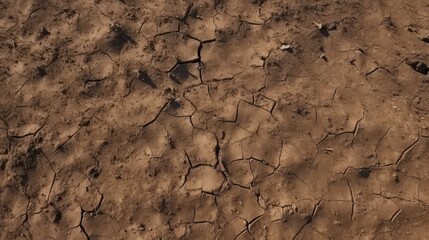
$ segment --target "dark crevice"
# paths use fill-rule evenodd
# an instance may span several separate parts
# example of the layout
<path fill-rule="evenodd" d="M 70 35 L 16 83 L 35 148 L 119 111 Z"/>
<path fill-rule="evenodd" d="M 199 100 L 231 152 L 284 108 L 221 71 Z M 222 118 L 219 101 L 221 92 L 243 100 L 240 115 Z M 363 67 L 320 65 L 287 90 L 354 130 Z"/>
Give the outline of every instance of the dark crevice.
<path fill-rule="evenodd" d="M 216 135 L 214 134 L 216 141 L 215 149 L 215 154 L 217 162 L 215 167 L 219 167 L 221 172 L 224 176 L 225 179 L 227 179 L 229 178 L 229 174 L 222 161 L 220 152 L 221 150 L 220 146 L 219 141 Z"/>
<path fill-rule="evenodd" d="M 352 202 L 351 212 L 350 217 L 350 222 L 352 221 L 354 217 L 355 207 L 355 203 L 353 191 L 351 187 L 348 179 L 346 177 L 346 181 L 349 189 Z"/>
<path fill-rule="evenodd" d="M 428 75 L 429 73 L 429 68 L 427 64 L 419 60 L 406 60 L 407 65 L 408 65 L 415 71 L 419 73 L 424 75 Z"/>
<path fill-rule="evenodd" d="M 58 151 L 64 152 L 64 145 L 68 143 L 83 127 L 84 126 L 80 126 L 72 135 L 68 136 L 68 137 L 65 141 L 61 143 L 56 146 L 54 151 L 51 155 L 57 152 Z"/>
<path fill-rule="evenodd" d="M 410 145 L 405 149 L 402 152 L 399 157 L 396 161 L 395 164 L 397 168 L 407 153 L 412 150 L 417 143 L 421 140 L 421 135 L 419 132 L 419 135 L 417 139 Z"/>
<path fill-rule="evenodd" d="M 164 110 L 165 110 L 168 105 L 170 101 L 166 101 L 164 105 L 161 108 L 154 118 L 146 123 L 142 125 L 141 126 L 140 128 L 142 129 L 147 127 L 156 121 Z"/>

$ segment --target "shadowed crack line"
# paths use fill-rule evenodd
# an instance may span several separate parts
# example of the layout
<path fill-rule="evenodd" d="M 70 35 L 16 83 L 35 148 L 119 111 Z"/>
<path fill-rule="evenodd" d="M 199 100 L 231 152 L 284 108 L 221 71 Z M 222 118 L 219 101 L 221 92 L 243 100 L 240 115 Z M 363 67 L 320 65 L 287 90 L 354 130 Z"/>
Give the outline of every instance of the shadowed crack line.
<path fill-rule="evenodd" d="M 242 235 L 246 232 L 248 231 L 247 226 L 246 227 L 246 228 L 241 231 L 234 239 L 235 240 L 236 240 Z"/>
<path fill-rule="evenodd" d="M 18 89 L 14 95 L 16 97 L 24 87 L 31 79 L 32 78 L 29 78 L 21 74 L 17 73 L 19 75 L 22 77 L 26 78 L 26 79 L 22 85 L 21 83 L 21 85 Z"/>
<path fill-rule="evenodd" d="M 44 10 L 47 8 L 42 7 L 38 7 L 40 8 L 37 8 L 31 11 L 28 16 L 26 20 L 23 22 L 22 23 L 23 25 L 26 24 L 34 13 L 40 10 Z M 18 9 L 17 11 L 23 15 L 25 14 L 23 13 Z"/>
<path fill-rule="evenodd" d="M 371 72 L 365 73 L 365 75 L 366 78 L 370 75 L 381 69 L 381 68 L 377 66 L 375 69 L 370 71 Z"/>
<path fill-rule="evenodd" d="M 401 209 L 398 209 L 392 216 L 389 221 L 392 223 L 394 222 L 394 221 L 402 211 Z"/>
<path fill-rule="evenodd" d="M 366 112 L 364 109 L 362 116 L 362 118 L 357 121 L 355 125 L 355 127 L 352 133 L 353 133 L 353 138 L 350 144 L 351 147 L 354 153 L 355 153 L 354 147 L 353 146 L 357 136 L 359 129 L 359 125 L 361 121 L 365 118 L 365 114 Z"/>
<path fill-rule="evenodd" d="M 291 176 L 297 179 L 301 182 L 305 184 L 309 190 L 311 190 L 310 186 L 302 179 L 296 174 L 291 172 L 285 172 L 283 173 L 287 176 Z M 282 172 L 281 170 L 280 172 Z"/>
<path fill-rule="evenodd" d="M 213 134 L 216 140 L 215 151 L 215 155 L 217 162 L 215 166 L 215 167 L 219 167 L 221 172 L 227 180 L 229 178 L 229 174 L 222 160 L 221 155 L 221 150 L 218 138 L 217 138 L 216 134 Z"/>
<path fill-rule="evenodd" d="M 362 117 L 358 120 L 356 122 L 353 130 L 349 131 L 344 131 L 339 133 L 335 133 L 329 132 L 320 140 L 316 143 L 317 152 L 315 158 L 319 152 L 320 151 L 319 146 L 321 144 L 327 139 L 331 136 L 335 137 L 346 134 L 353 134 L 353 138 L 350 144 L 351 148 L 352 148 L 353 152 L 355 152 L 353 146 L 353 145 L 358 133 L 360 123 L 365 117 L 366 110 L 363 110 Z"/>
<path fill-rule="evenodd" d="M 101 194 L 101 197 L 97 206 L 92 210 L 86 210 L 81 207 L 80 206 L 81 210 L 80 216 L 81 215 L 79 224 L 78 226 L 85 236 L 87 240 L 91 240 L 91 238 L 87 231 L 86 230 L 83 224 L 83 220 L 86 214 L 95 215 L 96 215 L 99 213 L 99 209 L 104 199 L 104 195 L 101 193 L 99 191 L 99 194 Z M 98 189 L 97 190 L 98 192 Z"/>
<path fill-rule="evenodd" d="M 266 213 L 262 214 L 258 216 L 257 216 L 249 221 L 248 221 L 244 219 L 243 220 L 245 221 L 247 230 L 252 237 L 254 237 L 250 230 L 251 225 L 253 225 L 255 223 L 265 215 L 265 214 Z"/>
<path fill-rule="evenodd" d="M 421 134 L 419 131 L 418 136 L 418 138 L 409 146 L 403 151 L 402 152 L 399 157 L 395 163 L 396 168 L 397 168 L 404 158 L 407 153 L 411 151 L 414 147 L 421 139 Z"/>
<path fill-rule="evenodd" d="M 38 132 L 45 126 L 48 121 L 49 116 L 48 116 L 41 126 L 37 129 L 35 130 L 37 131 L 27 133 L 23 135 L 8 135 L 9 137 L 16 138 L 24 138 L 29 136 L 33 136 L 37 135 Z"/>
<path fill-rule="evenodd" d="M 251 22 L 246 20 L 240 19 L 239 19 L 240 23 L 244 23 L 250 25 L 258 26 L 262 26 L 265 24 L 263 23 Z M 240 16 L 239 14 L 239 18 L 242 18 Z"/>
<path fill-rule="evenodd" d="M 217 169 L 216 166 L 214 166 L 210 164 L 204 164 L 204 163 L 193 165 L 191 160 L 187 152 L 185 150 L 185 154 L 187 162 L 189 165 L 189 166 L 183 180 L 183 184 L 182 182 L 179 188 L 182 188 L 186 183 L 188 179 L 188 177 L 192 169 L 195 169 L 201 167 L 210 167 L 221 173 L 224 178 L 224 182 L 226 179 L 228 183 L 229 181 L 229 175 L 225 175 L 224 172 Z M 214 193 L 206 192 L 212 194 Z M 200 189 L 201 191 L 203 190 L 201 189 Z"/>
<path fill-rule="evenodd" d="M 142 129 L 147 127 L 156 121 L 164 110 L 165 110 L 170 102 L 171 101 L 166 101 L 164 104 L 153 119 L 142 125 L 141 126 L 140 128 Z"/>
<path fill-rule="evenodd" d="M 307 221 L 299 230 L 292 239 L 293 240 L 297 239 L 297 238 L 304 228 L 311 223 L 314 219 L 318 211 L 320 203 L 321 203 L 321 200 L 319 200 L 315 205 L 313 208 L 312 214 L 311 214 L 307 220 Z"/>
<path fill-rule="evenodd" d="M 49 202 L 50 197 L 52 193 L 52 190 L 54 186 L 57 176 L 57 174 L 61 172 L 61 168 L 58 172 L 56 171 L 55 170 L 51 161 L 48 157 L 41 148 L 40 151 L 40 152 L 45 159 L 47 160 L 50 167 L 54 174 L 49 190 L 46 200 L 46 202 Z"/>
<path fill-rule="evenodd" d="M 26 192 L 25 194 L 27 198 L 26 212 L 20 215 L 20 217 L 24 216 L 24 219 L 20 225 L 19 225 L 15 231 L 28 222 L 29 218 L 29 208 L 31 201 L 31 197 L 26 195 L 28 194 Z"/>
<path fill-rule="evenodd" d="M 350 185 L 348 178 L 346 176 L 345 180 L 346 179 L 347 184 L 349 188 L 351 198 L 352 202 L 351 212 L 350 217 L 350 222 L 352 221 L 354 217 L 355 207 L 355 203 L 353 191 L 351 186 Z"/>
<path fill-rule="evenodd" d="M 375 149 L 375 158 L 378 159 L 377 156 L 377 152 L 380 145 L 382 141 L 389 132 L 390 131 L 390 127 L 388 127 L 386 131 L 382 136 L 378 142 L 377 143 Z"/>
<path fill-rule="evenodd" d="M 57 145 L 54 151 L 49 155 L 51 155 L 57 152 L 58 151 L 62 151 L 63 153 L 64 149 L 64 145 L 70 141 L 83 127 L 84 126 L 80 126 L 72 135 L 68 136 L 67 140 L 66 140 L 63 142 Z"/>
<path fill-rule="evenodd" d="M 203 64 L 201 52 L 203 48 L 204 44 L 209 43 L 216 41 L 216 39 L 209 39 L 211 40 L 204 41 L 200 41 L 200 44 L 197 51 L 198 60 L 199 66 L 198 68 L 199 72 L 200 82 L 202 83 L 204 82 L 202 70 L 203 68 Z"/>
<path fill-rule="evenodd" d="M 173 33 L 177 33 L 180 32 L 180 23 L 179 23 L 176 30 L 168 31 L 160 33 L 158 33 L 152 38 L 155 38 L 165 35 Z"/>

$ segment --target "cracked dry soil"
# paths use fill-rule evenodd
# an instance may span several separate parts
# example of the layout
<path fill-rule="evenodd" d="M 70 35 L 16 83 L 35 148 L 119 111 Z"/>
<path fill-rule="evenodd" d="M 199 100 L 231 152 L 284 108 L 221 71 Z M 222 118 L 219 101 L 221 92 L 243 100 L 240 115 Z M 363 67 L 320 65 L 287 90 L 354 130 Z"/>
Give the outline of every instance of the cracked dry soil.
<path fill-rule="evenodd" d="M 0 7 L 0 239 L 350 239 L 429 239 L 429 3 L 425 0 L 351 0 L 347 1 L 275 0 L 177 0 L 102 0 L 86 1 L 2 0 Z"/>

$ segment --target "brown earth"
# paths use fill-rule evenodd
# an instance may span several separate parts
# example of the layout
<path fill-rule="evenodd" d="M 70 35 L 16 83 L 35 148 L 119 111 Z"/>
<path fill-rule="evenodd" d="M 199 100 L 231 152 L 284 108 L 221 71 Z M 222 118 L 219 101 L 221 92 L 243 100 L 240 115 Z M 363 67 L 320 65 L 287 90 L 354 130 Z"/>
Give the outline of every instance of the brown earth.
<path fill-rule="evenodd" d="M 429 239 L 429 2 L 425 0 L 347 0 L 342 1 L 278 0 L 99 0 L 89 1 L 1 0 L 0 8 L 0 239 L 402 239 Z"/>

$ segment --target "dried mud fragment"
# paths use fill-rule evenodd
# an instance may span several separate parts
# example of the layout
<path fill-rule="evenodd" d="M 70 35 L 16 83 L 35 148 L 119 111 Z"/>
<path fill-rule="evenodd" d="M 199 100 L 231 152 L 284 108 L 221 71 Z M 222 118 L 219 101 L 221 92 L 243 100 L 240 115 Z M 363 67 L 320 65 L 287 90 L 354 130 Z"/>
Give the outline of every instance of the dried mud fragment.
<path fill-rule="evenodd" d="M 210 165 L 214 166 L 217 162 L 216 155 L 216 139 L 214 135 L 210 133 L 202 131 L 195 131 L 193 134 L 193 144 L 188 147 L 186 151 L 193 165 L 198 165 L 203 164 Z"/>
<path fill-rule="evenodd" d="M 267 119 L 271 116 L 268 112 L 263 109 L 253 105 L 246 102 L 240 102 L 238 107 L 238 111 L 237 122 L 241 127 L 251 132 L 256 132 L 260 124 L 264 119 Z"/>
<path fill-rule="evenodd" d="M 246 158 L 253 158 L 262 162 L 270 166 L 275 167 L 279 165 L 279 156 L 280 158 L 282 144 L 280 139 L 276 137 L 269 136 L 262 138 L 258 135 L 253 135 L 253 136 L 242 141 L 243 157 Z"/>
<path fill-rule="evenodd" d="M 209 194 L 205 193 L 201 194 L 200 200 L 195 206 L 195 213 L 193 221 L 196 222 L 208 222 L 212 223 L 216 221 L 218 213 L 218 210 L 216 204 L 216 200 L 214 196 Z"/>
<path fill-rule="evenodd" d="M 218 204 L 219 208 L 224 216 L 229 219 L 233 218 L 238 217 L 244 220 L 248 223 L 257 218 L 265 213 L 265 211 L 258 203 L 256 195 L 253 192 L 241 187 L 235 186 L 230 186 L 230 188 L 226 190 L 221 192 L 218 200 Z"/>
<path fill-rule="evenodd" d="M 220 189 L 224 181 L 223 174 L 218 171 L 212 167 L 208 166 L 199 166 L 191 169 L 187 178 L 187 182 L 185 184 L 185 188 L 189 190 L 198 190 L 200 189 L 205 192 L 215 192 Z"/>
<path fill-rule="evenodd" d="M 231 179 L 233 183 L 244 187 L 250 187 L 253 180 L 252 170 L 250 164 L 248 160 L 240 160 L 232 162 L 226 165 L 227 170 L 231 175 Z"/>
<path fill-rule="evenodd" d="M 215 236 L 215 227 L 213 224 L 207 223 L 200 223 L 196 224 L 190 224 L 187 229 L 187 232 L 186 239 L 203 239 L 207 237 L 208 236 Z"/>

